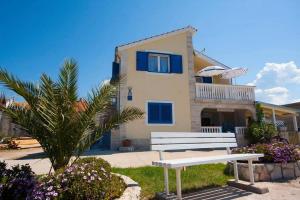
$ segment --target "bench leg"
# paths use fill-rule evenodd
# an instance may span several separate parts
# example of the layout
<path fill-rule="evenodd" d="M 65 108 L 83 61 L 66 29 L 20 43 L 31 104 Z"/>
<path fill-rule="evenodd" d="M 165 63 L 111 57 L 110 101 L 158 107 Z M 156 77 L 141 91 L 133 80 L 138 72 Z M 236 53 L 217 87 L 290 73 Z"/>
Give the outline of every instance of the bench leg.
<path fill-rule="evenodd" d="M 239 181 L 238 172 L 237 161 L 233 161 L 234 172 L 235 182 L 238 182 Z"/>
<path fill-rule="evenodd" d="M 169 194 L 169 188 L 168 173 L 168 168 L 164 167 L 164 180 L 165 192 L 168 196 Z"/>
<path fill-rule="evenodd" d="M 254 185 L 254 178 L 253 167 L 252 160 L 248 160 L 249 175 L 249 177 L 251 185 Z"/>
<path fill-rule="evenodd" d="M 176 168 L 176 184 L 177 194 L 177 198 L 180 200 L 182 199 L 181 186 L 181 168 Z"/>

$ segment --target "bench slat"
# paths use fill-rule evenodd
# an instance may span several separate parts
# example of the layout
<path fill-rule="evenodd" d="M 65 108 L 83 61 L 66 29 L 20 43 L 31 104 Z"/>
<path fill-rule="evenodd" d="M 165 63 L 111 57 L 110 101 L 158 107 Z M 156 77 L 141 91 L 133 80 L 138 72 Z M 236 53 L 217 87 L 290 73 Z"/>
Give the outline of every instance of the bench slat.
<path fill-rule="evenodd" d="M 171 168 L 175 168 L 191 166 L 205 164 L 221 162 L 227 161 L 244 160 L 256 160 L 260 157 L 261 157 L 265 156 L 262 154 L 232 154 L 228 155 L 225 155 L 213 156 L 190 158 L 179 159 L 169 160 L 153 161 L 152 164 L 156 166 Z"/>
<path fill-rule="evenodd" d="M 233 133 L 207 133 L 189 132 L 151 132 L 151 138 L 188 138 L 198 138 L 196 137 L 203 138 L 201 137 L 208 138 L 206 137 L 215 138 L 231 138 L 235 137 L 235 134 Z"/>
<path fill-rule="evenodd" d="M 234 138 L 153 138 L 152 137 L 151 142 L 152 145 L 157 144 L 179 144 L 202 143 L 227 143 L 236 142 L 236 139 Z"/>
<path fill-rule="evenodd" d="M 171 150 L 195 149 L 208 148 L 216 148 L 233 147 L 237 147 L 237 143 L 205 143 L 203 144 L 167 144 L 151 145 L 151 149 L 154 150 L 160 151 Z"/>

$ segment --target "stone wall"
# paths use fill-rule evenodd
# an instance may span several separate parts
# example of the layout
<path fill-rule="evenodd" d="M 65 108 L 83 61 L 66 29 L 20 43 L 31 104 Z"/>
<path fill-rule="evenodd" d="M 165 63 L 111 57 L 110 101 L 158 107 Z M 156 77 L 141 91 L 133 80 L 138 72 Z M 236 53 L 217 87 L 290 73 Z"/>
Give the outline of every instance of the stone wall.
<path fill-rule="evenodd" d="M 2 113 L 0 113 L 1 117 L 0 118 L 0 137 L 13 137 L 28 136 L 28 135 L 24 129 L 22 129 L 22 127 L 12 122 L 11 118 L 6 115 Z"/>
<path fill-rule="evenodd" d="M 293 179 L 297 177 L 300 177 L 300 161 L 297 162 L 284 164 L 278 163 L 269 163 L 265 164 L 261 163 L 257 164 L 253 164 L 255 181 L 271 181 L 285 179 Z M 249 174 L 248 163 L 238 163 L 238 171 L 239 177 L 242 181 L 243 180 L 249 181 Z M 232 164 L 230 164 L 231 166 L 231 170 L 232 168 Z"/>

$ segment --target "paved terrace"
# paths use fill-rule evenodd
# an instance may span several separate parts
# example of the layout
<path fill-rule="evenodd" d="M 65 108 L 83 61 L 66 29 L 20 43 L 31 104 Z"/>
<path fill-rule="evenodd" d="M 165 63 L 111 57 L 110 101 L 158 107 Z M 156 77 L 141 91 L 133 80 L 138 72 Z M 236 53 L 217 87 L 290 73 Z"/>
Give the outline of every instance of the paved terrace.
<path fill-rule="evenodd" d="M 300 196 L 300 177 L 299 179 L 290 181 L 269 183 L 258 183 L 256 184 L 267 186 L 271 192 L 261 195 L 255 194 L 234 188 L 227 186 L 210 189 L 184 195 L 184 199 L 189 200 L 201 199 L 206 200 L 220 199 L 225 200 L 233 199 L 246 200 L 299 200 Z M 158 160 L 159 156 L 157 152 L 152 152 L 148 151 L 144 152 L 133 152 L 123 153 L 111 151 L 94 151 L 87 152 L 86 156 L 93 156 L 100 157 L 106 160 L 114 167 L 137 167 L 151 165 L 153 160 Z M 29 163 L 33 170 L 38 174 L 44 174 L 49 172 L 50 166 L 50 161 L 46 157 L 41 148 L 32 148 L 28 149 L 4 151 L 0 151 L 0 160 L 4 160 L 9 164 L 7 165 L 24 164 Z M 211 151 L 197 151 L 175 152 L 170 152 L 164 153 L 165 159 L 184 158 L 198 156 L 208 156 L 226 154 L 226 151 L 220 150 L 215 150 Z"/>

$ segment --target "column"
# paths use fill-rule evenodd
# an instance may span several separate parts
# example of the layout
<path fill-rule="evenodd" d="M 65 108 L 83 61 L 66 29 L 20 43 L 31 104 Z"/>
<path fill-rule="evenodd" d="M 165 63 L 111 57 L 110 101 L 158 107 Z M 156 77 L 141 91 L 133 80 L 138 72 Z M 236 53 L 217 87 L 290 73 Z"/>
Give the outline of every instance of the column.
<path fill-rule="evenodd" d="M 275 111 L 273 108 L 272 110 L 272 119 L 273 123 L 277 130 L 276 119 Z"/>
<path fill-rule="evenodd" d="M 297 131 L 298 131 L 297 117 L 296 115 L 293 115 L 293 120 L 294 130 Z"/>

